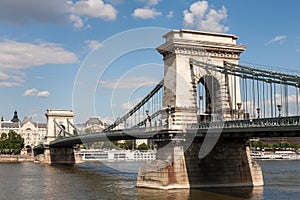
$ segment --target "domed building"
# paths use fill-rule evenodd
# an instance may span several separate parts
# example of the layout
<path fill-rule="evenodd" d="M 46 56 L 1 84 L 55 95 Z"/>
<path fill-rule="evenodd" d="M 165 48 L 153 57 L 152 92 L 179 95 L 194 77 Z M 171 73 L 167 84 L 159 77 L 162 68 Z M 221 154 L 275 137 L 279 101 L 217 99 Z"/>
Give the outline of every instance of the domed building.
<path fill-rule="evenodd" d="M 13 118 L 9 121 L 5 121 L 3 117 L 1 117 L 0 126 L 0 132 L 3 133 L 9 133 L 11 130 L 21 135 L 21 136 L 24 140 L 24 144 L 25 148 L 31 148 L 43 142 L 47 132 L 47 125 L 48 124 L 44 123 L 33 122 L 32 117 L 24 117 L 23 121 L 20 121 L 18 115 L 17 111 L 14 111 Z"/>
<path fill-rule="evenodd" d="M 91 117 L 83 124 L 77 124 L 76 127 L 80 129 L 80 131 L 88 133 L 100 132 L 101 131 L 104 129 L 104 123 L 97 117 Z"/>

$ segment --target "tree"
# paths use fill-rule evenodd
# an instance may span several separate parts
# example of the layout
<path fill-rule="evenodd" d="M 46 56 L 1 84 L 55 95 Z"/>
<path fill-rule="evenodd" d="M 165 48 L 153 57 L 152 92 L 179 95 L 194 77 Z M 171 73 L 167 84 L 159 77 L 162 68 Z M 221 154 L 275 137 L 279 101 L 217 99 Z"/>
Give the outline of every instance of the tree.
<path fill-rule="evenodd" d="M 261 149 L 265 148 L 264 147 L 263 143 L 260 141 L 252 141 L 251 144 L 251 146 L 255 148 L 259 147 Z"/>
<path fill-rule="evenodd" d="M 148 150 L 149 148 L 147 144 L 143 143 L 141 144 L 136 148 L 139 150 Z"/>
<path fill-rule="evenodd" d="M 1 153 L 16 154 L 20 154 L 21 151 L 24 146 L 24 139 L 18 134 L 15 131 L 11 130 L 10 130 L 8 134 L 4 133 L 1 134 L 0 148 L 1 152 Z"/>
<path fill-rule="evenodd" d="M 1 133 L 1 141 L 7 139 L 7 134 L 5 133 Z"/>

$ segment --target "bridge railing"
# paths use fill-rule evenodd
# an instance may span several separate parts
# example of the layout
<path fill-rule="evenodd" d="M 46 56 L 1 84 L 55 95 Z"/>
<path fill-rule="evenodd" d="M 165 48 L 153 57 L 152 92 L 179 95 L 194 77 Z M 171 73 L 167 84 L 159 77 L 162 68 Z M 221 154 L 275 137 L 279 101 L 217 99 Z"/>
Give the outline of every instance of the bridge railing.
<path fill-rule="evenodd" d="M 247 120 L 236 120 L 228 121 L 208 122 L 203 122 L 195 124 L 190 125 L 189 124 L 188 129 L 218 129 L 222 128 L 223 129 L 232 128 L 236 128 L 267 127 L 278 127 L 287 126 L 300 125 L 300 116 L 295 116 L 291 117 L 287 117 L 267 118 L 262 118 Z"/>

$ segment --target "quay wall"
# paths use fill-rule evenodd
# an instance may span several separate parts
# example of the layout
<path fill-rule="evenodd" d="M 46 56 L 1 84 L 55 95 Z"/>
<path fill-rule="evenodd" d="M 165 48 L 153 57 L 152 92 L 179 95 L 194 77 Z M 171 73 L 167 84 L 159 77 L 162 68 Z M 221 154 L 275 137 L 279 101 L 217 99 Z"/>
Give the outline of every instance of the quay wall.
<path fill-rule="evenodd" d="M 23 162 L 33 162 L 34 160 L 35 159 L 30 156 L 18 155 L 0 155 L 0 163 L 8 163 Z"/>

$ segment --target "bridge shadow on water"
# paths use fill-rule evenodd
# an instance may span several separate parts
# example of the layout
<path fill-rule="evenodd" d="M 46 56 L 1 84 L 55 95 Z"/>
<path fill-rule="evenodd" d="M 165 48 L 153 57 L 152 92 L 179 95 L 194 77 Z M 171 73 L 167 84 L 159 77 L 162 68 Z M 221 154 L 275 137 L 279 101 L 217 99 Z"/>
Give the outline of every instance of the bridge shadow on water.
<path fill-rule="evenodd" d="M 86 195 L 88 194 L 83 191 L 88 190 L 89 195 L 93 196 L 101 194 L 102 198 L 96 197 L 96 199 L 112 199 L 116 197 L 119 199 L 129 199 L 152 200 L 156 199 L 189 200 L 207 199 L 212 200 L 246 200 L 244 199 L 254 200 L 263 199 L 263 193 L 264 187 L 252 187 L 230 188 L 212 188 L 190 189 L 159 190 L 158 189 L 138 188 L 136 186 L 137 175 L 139 168 L 145 163 L 141 162 L 114 162 L 108 163 L 95 162 L 93 163 L 87 163 L 72 165 L 51 165 L 50 169 L 58 173 L 68 174 L 68 178 L 72 178 L 73 183 L 75 181 L 79 185 L 76 184 L 72 184 L 71 188 L 75 187 L 79 191 L 80 191 Z M 84 187 L 78 186 L 82 183 L 85 183 Z"/>
<path fill-rule="evenodd" d="M 242 187 L 240 188 L 213 188 L 191 189 L 187 189 L 165 190 L 159 190 L 143 188 L 137 188 L 137 199 L 149 200 L 152 199 L 162 199 L 183 200 L 197 200 L 201 199 L 218 200 L 242 200 L 249 199 L 254 200 L 263 199 L 262 194 L 263 196 L 263 187 Z"/>
<path fill-rule="evenodd" d="M 95 173 L 99 175 L 106 176 L 113 178 L 119 177 L 128 181 L 126 185 L 131 188 L 131 192 L 135 193 L 136 199 L 147 200 L 159 199 L 166 200 L 164 199 L 181 200 L 196 200 L 200 199 L 219 200 L 235 200 L 244 199 L 254 200 L 263 199 L 263 195 L 264 187 L 246 187 L 224 188 L 212 188 L 190 189 L 159 190 L 158 189 L 140 188 L 136 187 L 137 176 L 139 169 L 146 162 L 108 162 L 104 163 L 98 162 L 94 163 L 94 162 L 81 164 L 76 167 L 79 170 L 87 171 Z"/>

